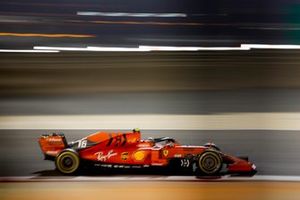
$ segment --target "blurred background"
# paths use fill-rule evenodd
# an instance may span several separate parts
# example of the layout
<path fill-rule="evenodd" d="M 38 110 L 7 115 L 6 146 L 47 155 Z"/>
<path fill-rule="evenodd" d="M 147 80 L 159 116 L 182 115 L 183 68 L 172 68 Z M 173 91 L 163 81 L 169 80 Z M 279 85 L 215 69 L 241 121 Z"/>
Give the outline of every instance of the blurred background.
<path fill-rule="evenodd" d="M 108 46 L 155 45 L 166 46 L 178 45 L 183 46 L 234 46 L 243 43 L 261 43 L 294 44 L 299 43 L 299 22 L 300 18 L 299 9 L 299 0 L 278 0 L 274 1 L 268 0 L 261 1 L 257 0 L 227 0 L 223 1 L 217 0 L 206 1 L 202 0 L 191 0 L 183 1 L 177 0 L 151 1 L 131 0 L 127 1 L 117 0 L 106 1 L 102 0 L 55 0 L 47 1 L 29 0 L 25 2 L 20 0 L 0 1 L 1 29 L 1 48 L 30 48 L 34 45 L 50 46 L 69 46 L 78 47 L 103 45 Z"/>
<path fill-rule="evenodd" d="M 63 177 L 55 171 L 54 163 L 44 160 L 37 141 L 41 134 L 63 132 L 69 142 L 99 130 L 116 131 L 127 131 L 137 127 L 141 128 L 143 138 L 168 136 L 173 137 L 183 144 L 201 145 L 207 142 L 214 142 L 225 152 L 238 156 L 249 156 L 250 161 L 257 165 L 258 177 L 275 176 L 277 180 L 300 175 L 300 133 L 300 1 L 295 0 L 110 0 L 0 0 L 0 188 L 0 199 L 49 199 L 75 198 L 80 197 L 94 199 L 115 197 L 119 198 L 136 199 L 142 197 L 150 199 L 238 199 L 242 196 L 246 199 L 298 199 L 299 183 L 243 182 L 187 182 L 184 178 L 177 182 L 153 180 L 154 174 L 147 175 L 143 182 L 130 182 L 130 178 L 141 175 L 133 171 L 121 182 L 111 180 L 115 174 L 96 173 L 96 177 L 107 177 L 108 182 L 94 180 L 89 182 L 71 177 Z M 2 183 L 6 180 L 20 180 L 25 183 Z M 29 183 L 25 181 L 46 181 L 35 183 Z"/>
<path fill-rule="evenodd" d="M 136 127 L 140 127 L 144 138 L 166 136 L 174 137 L 183 144 L 199 145 L 213 140 L 223 151 L 236 155 L 246 155 L 258 166 L 258 175 L 300 175 L 299 135 L 300 105 L 300 2 L 295 0 L 223 0 L 166 0 L 136 1 L 112 0 L 108 1 L 100 0 L 42 0 L 1 0 L 0 6 L 0 176 L 51 176 L 54 169 L 53 163 L 44 160 L 36 140 L 43 133 L 64 132 L 68 140 L 78 139 L 98 130 L 129 130 Z M 243 49 L 241 44 L 251 44 L 270 45 Z M 145 45 L 152 50 L 141 49 Z"/>

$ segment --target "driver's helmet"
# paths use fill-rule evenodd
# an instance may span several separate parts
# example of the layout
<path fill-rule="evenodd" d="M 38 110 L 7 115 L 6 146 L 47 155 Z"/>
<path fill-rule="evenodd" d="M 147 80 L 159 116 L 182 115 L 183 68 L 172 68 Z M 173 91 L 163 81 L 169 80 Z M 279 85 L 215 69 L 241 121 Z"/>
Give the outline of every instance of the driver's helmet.
<path fill-rule="evenodd" d="M 134 134 L 136 132 L 140 132 L 140 129 L 138 128 L 134 128 L 133 130 Z"/>

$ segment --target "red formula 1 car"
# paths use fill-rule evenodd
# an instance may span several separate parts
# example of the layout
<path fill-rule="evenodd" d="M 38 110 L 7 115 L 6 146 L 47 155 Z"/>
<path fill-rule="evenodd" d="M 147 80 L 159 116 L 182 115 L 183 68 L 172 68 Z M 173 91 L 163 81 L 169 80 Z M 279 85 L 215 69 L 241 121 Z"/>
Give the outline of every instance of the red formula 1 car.
<path fill-rule="evenodd" d="M 171 169 L 182 170 L 191 169 L 194 173 L 207 176 L 212 175 L 228 174 L 243 175 L 253 175 L 257 172 L 255 165 L 249 162 L 247 158 L 240 158 L 223 153 L 217 146 L 212 143 L 205 144 L 204 146 L 193 146 L 181 145 L 172 138 L 166 137 L 142 140 L 140 131 L 135 128 L 132 132 L 120 133 L 116 133 L 98 132 L 90 135 L 79 140 L 67 143 L 64 134 L 59 134 L 43 135 L 39 140 L 40 147 L 46 158 L 54 160 L 57 170 L 65 174 L 71 174 L 75 172 L 87 161 L 91 162 L 97 166 L 108 167 L 129 166 L 150 167 L 154 166 L 165 167 L 170 167 Z"/>

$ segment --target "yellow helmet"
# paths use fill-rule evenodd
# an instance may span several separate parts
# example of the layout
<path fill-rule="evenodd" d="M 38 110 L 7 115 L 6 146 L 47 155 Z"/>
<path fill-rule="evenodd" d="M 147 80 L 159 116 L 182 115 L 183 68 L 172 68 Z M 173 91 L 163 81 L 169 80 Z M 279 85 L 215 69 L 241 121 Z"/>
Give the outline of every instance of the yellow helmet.
<path fill-rule="evenodd" d="M 140 132 L 140 129 L 139 128 L 135 128 L 134 127 L 133 132 Z"/>

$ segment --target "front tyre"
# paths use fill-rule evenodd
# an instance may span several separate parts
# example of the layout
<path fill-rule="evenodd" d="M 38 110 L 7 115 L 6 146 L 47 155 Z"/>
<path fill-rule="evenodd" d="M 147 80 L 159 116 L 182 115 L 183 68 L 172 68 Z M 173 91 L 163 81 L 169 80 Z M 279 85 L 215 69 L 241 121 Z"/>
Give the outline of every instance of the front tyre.
<path fill-rule="evenodd" d="M 55 165 L 58 171 L 59 171 L 64 174 L 70 174 L 75 173 L 78 169 L 80 165 L 80 160 L 77 152 L 72 150 L 65 150 L 58 155 L 55 160 Z"/>
<path fill-rule="evenodd" d="M 205 152 L 199 155 L 196 163 L 199 170 L 200 174 L 209 176 L 212 175 L 217 175 L 220 171 L 222 167 L 222 158 L 218 152 L 214 151 L 205 151 Z"/>

